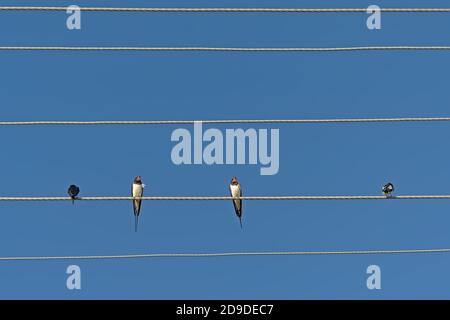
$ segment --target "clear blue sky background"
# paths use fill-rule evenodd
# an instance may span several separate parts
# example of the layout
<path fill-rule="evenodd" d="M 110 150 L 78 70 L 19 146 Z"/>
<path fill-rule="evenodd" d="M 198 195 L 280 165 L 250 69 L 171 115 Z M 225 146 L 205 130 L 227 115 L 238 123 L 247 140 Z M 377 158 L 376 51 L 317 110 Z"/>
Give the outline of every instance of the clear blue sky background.
<path fill-rule="evenodd" d="M 260 53 L 123 53 L 0 52 L 0 120 L 144 120 L 159 119 L 314 118 L 449 116 L 449 88 L 450 54 L 446 52 L 376 52 L 305 54 Z M 227 195 L 230 177 L 238 175 L 246 195 L 379 195 L 382 184 L 392 180 L 400 194 L 449 194 L 450 182 L 448 136 L 450 131 L 448 123 L 394 124 L 222 126 L 218 128 L 280 128 L 280 172 L 274 176 L 259 176 L 259 166 L 174 166 L 171 161 L 171 132 L 178 127 L 0 127 L 0 196 L 64 196 L 69 183 L 77 183 L 85 196 L 128 195 L 133 177 L 141 174 L 147 186 L 146 195 Z M 320 250 L 450 248 L 450 201 L 350 202 L 248 202 L 244 204 L 244 230 L 240 229 L 231 202 L 144 202 L 139 233 L 134 232 L 131 202 L 50 203 L 1 203 L 1 256 L 128 254 L 135 253 Z M 0 262 L 0 298 L 224 298 L 228 299 L 271 298 L 450 298 L 450 254 L 431 255 L 215 258 L 209 259 L 156 259 L 120 261 Z M 382 31 L 370 31 L 365 27 L 366 14 L 134 14 L 84 13 L 81 31 L 68 31 L 65 27 L 66 13 L 4 12 L 0 14 L 0 45 L 208 46 L 279 47 L 377 45 L 450 45 L 450 23 L 449 14 L 384 14 Z M 392 7 L 449 6 L 445 1 L 239 1 L 76 1 L 78 5 L 120 6 L 329 7 L 365 7 L 371 4 Z M 66 266 L 75 263 L 82 268 L 82 291 L 66 290 Z M 366 287 L 366 268 L 373 263 L 382 267 L 382 291 L 369 291 Z M 1 5 L 70 5 L 74 1 L 9 1 L 1 1 Z"/>

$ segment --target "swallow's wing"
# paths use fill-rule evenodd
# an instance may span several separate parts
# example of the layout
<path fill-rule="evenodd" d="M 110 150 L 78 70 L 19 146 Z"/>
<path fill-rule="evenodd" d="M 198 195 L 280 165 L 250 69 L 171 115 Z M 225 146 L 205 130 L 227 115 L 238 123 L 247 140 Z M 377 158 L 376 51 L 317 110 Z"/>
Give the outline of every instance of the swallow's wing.
<path fill-rule="evenodd" d="M 131 187 L 131 196 L 134 197 L 134 184 L 132 184 Z M 136 206 L 134 198 L 133 200 L 133 206 L 134 214 L 136 214 Z"/>
<path fill-rule="evenodd" d="M 242 217 L 242 201 L 240 198 L 239 203 L 239 208 L 240 214 Z M 239 190 L 240 188 L 240 197 L 244 196 L 243 195 L 242 189 L 240 186 Z"/>
<path fill-rule="evenodd" d="M 233 198 L 233 203 L 236 214 L 239 218 L 242 214 L 242 200 L 238 199 L 239 200 L 234 200 Z M 232 197 L 236 197 L 235 196 L 233 193 L 232 187 L 230 185 L 230 193 Z M 240 187 L 239 188 L 239 197 L 243 196 L 242 195 L 242 191 Z"/>

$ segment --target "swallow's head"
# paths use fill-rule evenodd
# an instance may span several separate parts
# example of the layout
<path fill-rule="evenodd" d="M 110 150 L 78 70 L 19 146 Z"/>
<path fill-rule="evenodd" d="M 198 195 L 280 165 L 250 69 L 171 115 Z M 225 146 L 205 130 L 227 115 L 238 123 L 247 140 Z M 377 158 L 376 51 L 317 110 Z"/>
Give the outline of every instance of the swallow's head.
<path fill-rule="evenodd" d="M 69 195 L 73 197 L 78 195 L 80 191 L 79 187 L 78 187 L 75 185 L 70 185 L 68 191 Z"/>
<path fill-rule="evenodd" d="M 137 184 L 142 184 L 142 180 L 141 176 L 136 176 L 134 180 L 134 183 Z"/>
<path fill-rule="evenodd" d="M 233 177 L 231 181 L 231 185 L 238 185 L 239 183 L 236 177 Z"/>
<path fill-rule="evenodd" d="M 391 183 L 387 183 L 383 188 L 383 192 L 387 194 L 390 193 L 392 193 L 394 190 L 394 185 Z"/>

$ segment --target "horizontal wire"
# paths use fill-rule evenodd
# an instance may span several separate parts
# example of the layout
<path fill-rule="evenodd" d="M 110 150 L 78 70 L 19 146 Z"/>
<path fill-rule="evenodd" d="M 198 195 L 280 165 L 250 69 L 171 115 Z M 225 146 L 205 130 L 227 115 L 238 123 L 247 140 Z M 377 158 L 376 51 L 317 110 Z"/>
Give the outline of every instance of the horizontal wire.
<path fill-rule="evenodd" d="M 54 260 L 107 260 L 130 259 L 157 258 L 201 258 L 224 257 L 246 257 L 257 256 L 261 257 L 266 256 L 296 256 L 341 255 L 382 255 L 405 254 L 423 254 L 450 253 L 450 249 L 414 249 L 410 250 L 366 250 L 344 251 L 303 251 L 281 252 L 234 252 L 212 253 L 159 253 L 137 254 L 115 255 L 96 255 L 74 256 L 50 256 L 16 257 L 0 257 L 0 261 L 31 261 Z"/>
<path fill-rule="evenodd" d="M 450 117 L 409 117 L 407 118 L 366 118 L 344 119 L 247 119 L 225 120 L 159 120 L 137 121 L 0 121 L 0 126 L 33 126 L 56 125 L 67 125 L 71 126 L 92 125 L 180 125 L 200 123 L 205 124 L 218 124 L 261 123 L 284 123 L 288 124 L 329 123 L 364 123 L 401 122 L 439 122 L 450 121 Z"/>
<path fill-rule="evenodd" d="M 81 197 L 75 199 L 78 201 L 127 201 L 132 200 L 155 201 L 226 201 L 240 199 L 238 200 L 255 201 L 303 201 L 342 200 L 427 200 L 450 199 L 450 195 L 403 195 L 399 196 L 319 196 L 245 196 L 241 197 L 219 196 L 162 196 L 140 197 L 121 196 L 87 197 Z M 0 201 L 31 201 L 72 201 L 72 198 L 68 197 L 0 197 Z"/>
<path fill-rule="evenodd" d="M 170 12 L 189 13 L 200 13 L 204 12 L 209 13 L 282 13 L 352 13 L 367 12 L 368 8 L 164 8 L 134 7 L 127 8 L 123 7 L 79 7 L 80 11 L 103 12 L 140 12 L 144 13 L 161 12 L 172 13 Z M 0 6 L 0 11 L 66 11 L 69 7 L 57 6 Z M 405 13 L 431 13 L 442 12 L 440 13 L 450 12 L 450 8 L 380 8 L 380 12 Z"/>
<path fill-rule="evenodd" d="M 281 47 L 277 48 L 273 47 L 214 47 L 121 47 L 107 47 L 85 46 L 80 47 L 72 46 L 0 46 L 0 51 L 109 51 L 162 52 L 342 52 L 365 51 L 446 51 L 450 50 L 450 46 L 444 46 L 366 46 L 344 47 Z"/>

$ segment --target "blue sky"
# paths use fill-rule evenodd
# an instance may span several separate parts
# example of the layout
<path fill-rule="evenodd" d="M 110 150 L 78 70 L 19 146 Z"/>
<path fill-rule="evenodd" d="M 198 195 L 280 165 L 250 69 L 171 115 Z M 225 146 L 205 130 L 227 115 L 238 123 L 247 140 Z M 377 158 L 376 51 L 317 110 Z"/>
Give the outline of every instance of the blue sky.
<path fill-rule="evenodd" d="M 327 118 L 449 116 L 448 76 L 450 69 L 449 52 L 366 52 L 311 54 L 291 53 L 166 53 L 0 52 L 0 120 L 115 120 L 277 118 Z M 280 172 L 273 176 L 259 176 L 259 166 L 174 166 L 170 157 L 172 131 L 181 126 L 97 127 L 0 127 L 0 196 L 64 196 L 68 185 L 76 182 L 84 196 L 128 195 L 133 177 L 141 174 L 147 186 L 146 195 L 227 195 L 230 177 L 237 175 L 247 195 L 378 195 L 384 182 L 393 181 L 399 194 L 448 194 L 450 189 L 449 153 L 447 139 L 450 129 L 447 123 L 215 126 L 222 130 L 229 128 L 280 128 Z M 450 246 L 448 201 L 248 202 L 244 203 L 244 230 L 240 230 L 231 202 L 144 202 L 138 234 L 134 232 L 131 202 L 29 203 L 0 203 L 1 256 L 118 254 L 156 252 L 195 252 L 444 248 Z M 450 255 L 432 255 L 216 258 L 206 259 L 157 259 L 116 261 L 0 262 L 0 298 L 226 299 L 393 298 L 450 298 Z M 366 14 L 133 14 L 83 13 L 81 31 L 68 31 L 65 27 L 66 13 L 4 12 L 0 14 L 0 45 L 205 46 L 282 47 L 377 45 L 450 45 L 450 20 L 447 14 L 383 14 L 381 31 L 369 31 L 365 25 Z M 335 7 L 336 1 L 240 1 L 76 1 L 78 5 L 120 6 Z M 393 7 L 449 6 L 447 1 L 339 1 L 340 7 L 366 7 L 370 4 Z M 67 291 L 65 270 L 70 263 L 82 267 L 82 291 Z M 371 291 L 366 288 L 366 268 L 374 263 L 382 269 L 382 291 Z M 70 5 L 73 1 L 10 1 L 1 1 L 1 5 Z"/>

